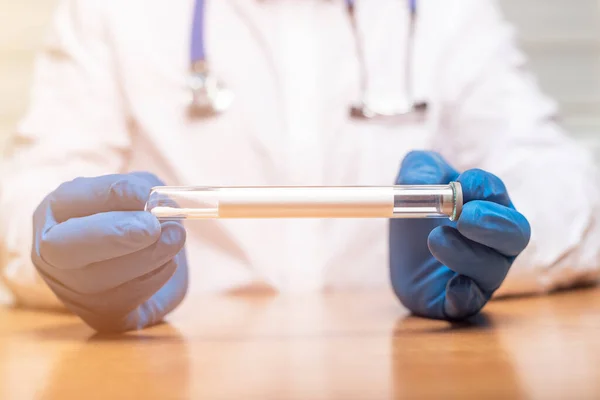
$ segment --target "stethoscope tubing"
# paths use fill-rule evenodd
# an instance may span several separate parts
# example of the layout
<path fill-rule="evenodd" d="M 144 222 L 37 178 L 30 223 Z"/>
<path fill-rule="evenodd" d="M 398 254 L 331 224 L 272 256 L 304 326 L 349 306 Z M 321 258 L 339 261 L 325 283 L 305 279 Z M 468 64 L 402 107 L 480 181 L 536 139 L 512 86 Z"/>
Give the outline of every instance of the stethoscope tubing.
<path fill-rule="evenodd" d="M 210 97 L 224 88 L 219 88 L 219 84 L 212 75 L 207 61 L 205 45 L 205 0 L 196 0 L 194 6 L 191 34 L 190 55 L 190 68 L 196 87 L 200 81 L 200 89 L 191 86 L 192 94 L 192 109 L 198 96 L 198 89 L 205 92 L 200 96 L 204 99 L 199 115 L 209 115 L 215 113 L 219 107 L 213 107 L 215 100 Z M 405 76 L 407 99 L 407 109 L 391 113 L 379 113 L 369 108 L 364 102 L 368 84 L 363 47 L 358 33 L 359 29 L 355 14 L 355 0 L 345 0 L 346 5 L 353 31 L 356 37 L 356 49 L 359 61 L 360 85 L 360 95 L 363 103 L 351 107 L 350 113 L 352 117 L 365 118 L 372 118 L 376 116 L 387 117 L 411 113 L 415 108 L 415 102 L 413 98 L 412 79 L 412 61 L 413 45 L 417 12 L 417 0 L 406 0 L 409 11 L 409 26 Z M 207 92 L 207 87 L 212 90 L 212 94 Z"/>

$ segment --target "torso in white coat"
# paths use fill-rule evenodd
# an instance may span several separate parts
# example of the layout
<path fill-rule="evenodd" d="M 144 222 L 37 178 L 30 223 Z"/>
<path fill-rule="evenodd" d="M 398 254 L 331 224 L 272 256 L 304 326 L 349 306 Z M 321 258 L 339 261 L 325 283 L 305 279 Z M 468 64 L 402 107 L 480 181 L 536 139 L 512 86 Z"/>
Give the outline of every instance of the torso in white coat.
<path fill-rule="evenodd" d="M 31 215 L 41 200 L 61 183 L 74 178 L 137 170 L 152 171 L 170 185 L 393 185 L 402 157 L 413 148 L 438 150 L 458 171 L 478 166 L 502 177 L 516 206 L 529 220 L 533 229 L 530 245 L 518 258 L 501 290 L 507 293 L 540 292 L 598 277 L 599 198 L 596 171 L 590 158 L 555 122 L 556 106 L 542 94 L 524 65 L 524 58 L 515 45 L 514 36 L 492 0 L 420 0 L 412 58 L 407 59 L 409 13 L 406 0 L 357 0 L 358 36 L 365 51 L 369 101 L 406 102 L 406 65 L 411 62 L 414 99 L 428 102 L 427 112 L 387 123 L 349 118 L 348 107 L 359 99 L 360 77 L 355 38 L 343 0 L 224 0 L 206 1 L 206 49 L 212 70 L 236 95 L 228 112 L 210 119 L 188 118 L 191 25 L 194 1 L 132 0 L 62 0 L 51 33 L 37 63 L 30 110 L 18 128 L 13 155 L 5 160 L 0 191 L 0 236 L 8 257 L 0 276 L 22 304 L 45 305 L 56 300 L 31 265 Z M 191 292 L 224 290 L 264 283 L 282 291 L 388 285 L 388 241 L 386 220 L 218 220 L 187 222 Z M 570 194 L 568 203 L 560 195 L 538 199 L 551 186 Z"/>

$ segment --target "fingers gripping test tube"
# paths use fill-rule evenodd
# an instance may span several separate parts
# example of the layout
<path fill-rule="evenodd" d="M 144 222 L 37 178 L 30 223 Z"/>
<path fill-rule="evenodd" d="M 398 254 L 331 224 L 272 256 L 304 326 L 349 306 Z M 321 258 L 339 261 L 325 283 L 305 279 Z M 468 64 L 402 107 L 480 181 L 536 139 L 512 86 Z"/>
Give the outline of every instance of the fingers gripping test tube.
<path fill-rule="evenodd" d="M 455 221 L 461 213 L 463 201 L 460 183 L 452 182 L 447 185 L 403 185 L 376 187 L 372 186 L 320 187 L 223 187 L 165 186 L 153 188 L 145 208 L 160 220 L 235 218 L 448 218 Z"/>

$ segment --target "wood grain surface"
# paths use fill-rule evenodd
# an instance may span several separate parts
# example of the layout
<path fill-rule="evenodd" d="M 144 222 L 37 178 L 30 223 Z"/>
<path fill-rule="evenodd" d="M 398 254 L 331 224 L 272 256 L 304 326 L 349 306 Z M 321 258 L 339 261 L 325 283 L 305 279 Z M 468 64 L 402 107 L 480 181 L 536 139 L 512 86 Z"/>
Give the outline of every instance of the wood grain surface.
<path fill-rule="evenodd" d="M 312 399 L 547 399 L 600 399 L 600 290 L 584 289 L 550 296 L 492 302 L 483 314 L 466 324 L 458 325 L 410 317 L 389 292 L 364 292 L 315 295 L 276 296 L 271 294 L 240 294 L 227 296 L 189 298 L 167 324 L 125 335 L 108 337 L 98 336 L 73 316 L 6 309 L 0 310 L 0 399 L 7 399 Z"/>

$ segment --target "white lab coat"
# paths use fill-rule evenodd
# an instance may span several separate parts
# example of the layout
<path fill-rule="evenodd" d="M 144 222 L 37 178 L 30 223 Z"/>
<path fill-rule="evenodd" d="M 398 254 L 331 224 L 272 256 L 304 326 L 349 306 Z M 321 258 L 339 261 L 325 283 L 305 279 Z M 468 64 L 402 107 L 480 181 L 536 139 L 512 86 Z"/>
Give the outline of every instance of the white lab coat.
<path fill-rule="evenodd" d="M 499 175 L 507 185 L 516 206 L 532 224 L 532 242 L 516 262 L 499 293 L 535 293 L 597 279 L 600 263 L 600 203 L 597 175 L 589 154 L 563 133 L 555 121 L 556 105 L 541 93 L 516 46 L 513 32 L 491 0 L 421 0 L 413 62 L 415 94 L 430 105 L 423 120 L 411 117 L 389 124 L 349 119 L 347 107 L 357 99 L 360 79 L 354 40 L 343 1 L 291 0 L 266 1 L 228 0 L 207 2 L 207 51 L 213 70 L 237 96 L 230 111 L 216 118 L 190 120 L 187 115 L 190 28 L 193 0 L 172 1 L 152 0 L 66 0 L 60 5 L 44 50 L 37 62 L 30 109 L 19 127 L 12 155 L 4 163 L 0 194 L 0 235 L 8 256 L 1 277 L 22 305 L 56 305 L 56 300 L 34 270 L 30 258 L 32 212 L 43 197 L 62 182 L 77 177 L 140 170 L 152 171 L 171 185 L 392 185 L 402 157 L 411 149 L 431 149 L 441 152 L 458 170 L 479 167 Z M 387 222 L 383 220 L 230 220 L 187 223 L 191 292 L 220 291 L 263 283 L 282 291 L 388 286 Z M 370 99 L 404 99 L 408 12 L 404 2 L 396 0 L 358 1 L 357 12 L 367 63 Z"/>

